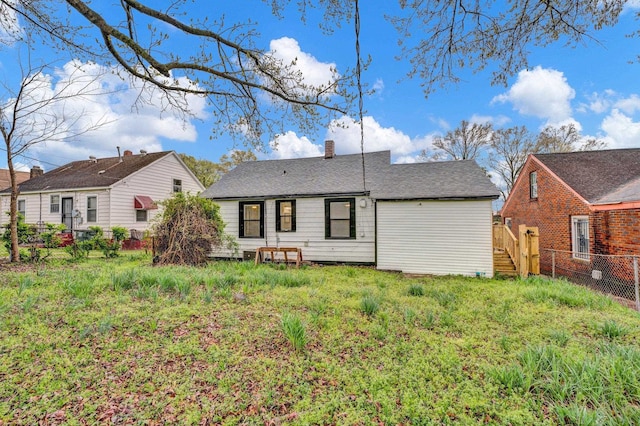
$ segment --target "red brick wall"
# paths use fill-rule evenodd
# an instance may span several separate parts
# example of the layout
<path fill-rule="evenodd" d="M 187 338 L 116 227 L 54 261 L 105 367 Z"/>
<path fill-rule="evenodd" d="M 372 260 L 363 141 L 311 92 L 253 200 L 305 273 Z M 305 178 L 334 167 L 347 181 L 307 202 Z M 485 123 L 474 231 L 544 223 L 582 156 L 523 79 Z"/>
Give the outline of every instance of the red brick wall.
<path fill-rule="evenodd" d="M 540 249 L 550 249 L 571 251 L 571 217 L 577 215 L 589 215 L 590 211 L 585 203 L 536 162 L 530 159 L 521 172 L 522 175 L 510 195 L 509 202 L 502 211 L 502 218 L 512 218 L 511 230 L 516 236 L 518 227 L 521 223 L 539 228 L 539 243 Z M 538 199 L 531 199 L 529 189 L 529 176 L 532 171 L 537 171 L 538 193 Z M 593 224 L 590 220 L 590 236 L 593 236 Z M 593 249 L 594 238 L 590 238 L 591 252 Z"/>
<path fill-rule="evenodd" d="M 628 209 L 624 210 L 619 210 L 601 211 L 593 212 L 590 218 L 591 226 L 593 230 L 594 252 L 600 254 L 631 255 L 640 255 L 640 209 Z"/>

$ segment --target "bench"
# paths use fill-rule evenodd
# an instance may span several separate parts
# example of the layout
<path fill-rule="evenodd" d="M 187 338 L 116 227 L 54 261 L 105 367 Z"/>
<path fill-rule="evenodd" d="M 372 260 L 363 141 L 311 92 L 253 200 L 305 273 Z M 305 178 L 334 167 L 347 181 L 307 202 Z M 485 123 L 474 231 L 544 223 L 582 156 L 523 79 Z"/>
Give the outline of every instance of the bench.
<path fill-rule="evenodd" d="M 281 253 L 283 254 L 283 259 L 281 260 L 285 263 L 295 263 L 296 267 L 299 267 L 302 263 L 302 251 L 300 248 L 292 247 L 259 247 L 256 251 L 255 264 L 263 263 L 266 259 L 267 252 L 270 254 L 270 259 L 272 262 L 276 261 L 276 254 Z M 289 254 L 294 254 L 290 259 Z"/>

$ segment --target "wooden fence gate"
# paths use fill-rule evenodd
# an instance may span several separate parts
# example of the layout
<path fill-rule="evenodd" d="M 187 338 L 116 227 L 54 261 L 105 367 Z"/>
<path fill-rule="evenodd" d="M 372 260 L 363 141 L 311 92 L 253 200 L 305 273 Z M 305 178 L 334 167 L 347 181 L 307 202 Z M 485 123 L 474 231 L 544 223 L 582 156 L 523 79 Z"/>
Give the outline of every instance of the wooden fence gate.
<path fill-rule="evenodd" d="M 519 225 L 519 246 L 520 252 L 519 273 L 521 277 L 525 278 L 530 274 L 540 274 L 540 262 L 539 239 L 538 227 L 528 227 L 525 225 Z"/>
<path fill-rule="evenodd" d="M 513 273 L 525 278 L 530 274 L 540 274 L 540 262 L 539 235 L 537 227 L 528 227 L 525 225 L 520 225 L 518 229 L 517 237 L 511 232 L 510 228 L 503 224 L 494 224 L 493 229 L 494 267 L 497 272 L 509 275 Z M 508 254 L 507 259 L 511 260 L 505 260 L 504 253 Z"/>

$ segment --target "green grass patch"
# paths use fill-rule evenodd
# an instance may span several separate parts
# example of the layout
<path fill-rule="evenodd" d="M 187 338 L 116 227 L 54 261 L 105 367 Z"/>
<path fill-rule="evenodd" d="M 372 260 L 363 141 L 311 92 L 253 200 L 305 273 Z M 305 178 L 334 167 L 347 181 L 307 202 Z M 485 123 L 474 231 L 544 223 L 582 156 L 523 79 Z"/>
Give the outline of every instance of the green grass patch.
<path fill-rule="evenodd" d="M 601 296 L 565 282 L 538 278 L 527 280 L 499 280 L 455 277 L 410 278 L 369 268 L 330 266 L 296 269 L 239 262 L 218 262 L 200 268 L 152 267 L 150 256 L 123 254 L 116 259 L 91 258 L 77 262 L 58 258 L 17 271 L 3 270 L 0 290 L 0 424 L 99 424 L 103 423 L 228 424 L 549 424 L 638 424 L 640 420 L 640 315 Z"/>

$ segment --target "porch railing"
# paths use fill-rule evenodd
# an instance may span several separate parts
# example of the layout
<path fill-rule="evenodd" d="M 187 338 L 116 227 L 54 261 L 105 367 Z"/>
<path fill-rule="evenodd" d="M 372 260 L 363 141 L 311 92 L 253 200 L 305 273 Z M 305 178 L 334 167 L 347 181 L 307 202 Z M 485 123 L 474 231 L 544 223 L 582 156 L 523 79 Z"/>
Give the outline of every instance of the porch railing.
<path fill-rule="evenodd" d="M 519 264 L 519 244 L 518 240 L 507 226 L 503 224 L 493 224 L 493 245 L 494 249 L 505 251 L 509 256 L 516 267 L 516 271 L 520 271 Z"/>

